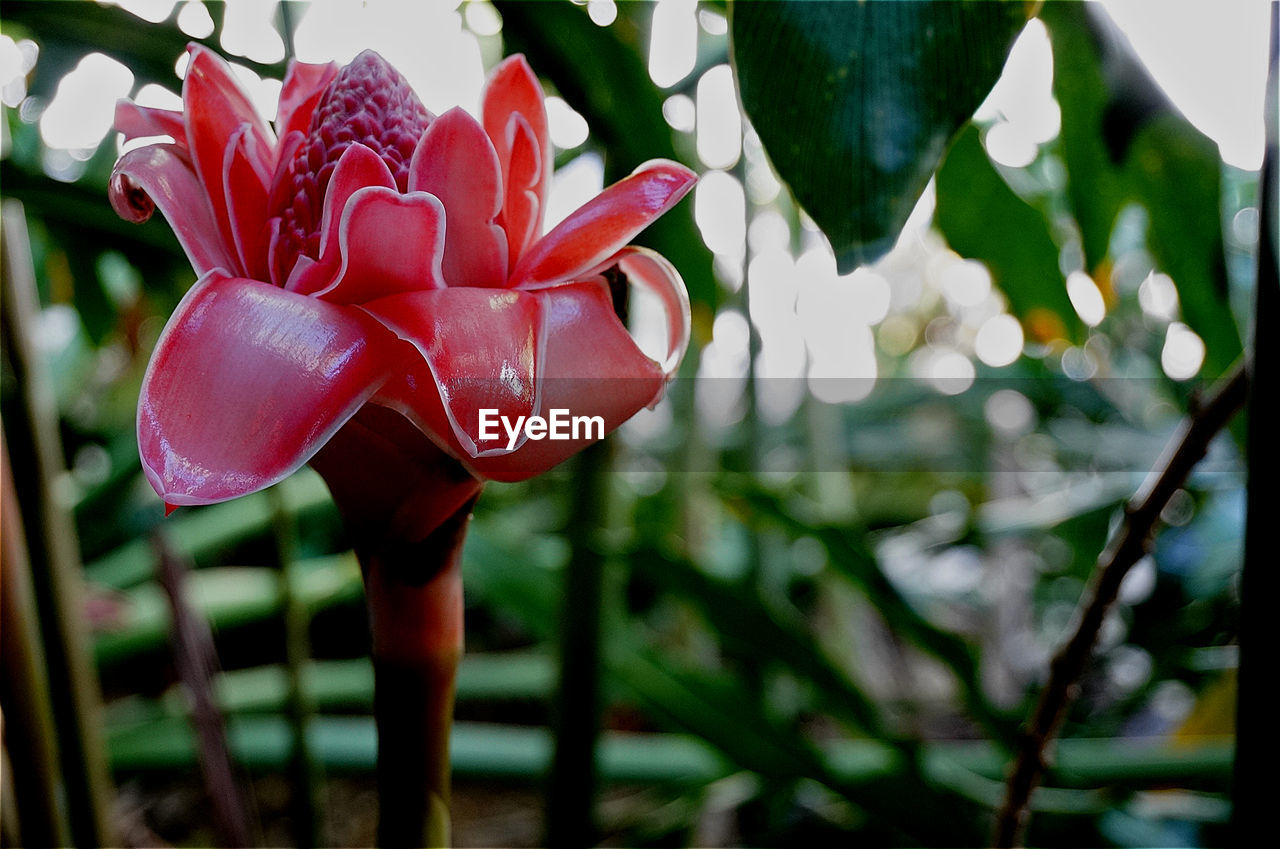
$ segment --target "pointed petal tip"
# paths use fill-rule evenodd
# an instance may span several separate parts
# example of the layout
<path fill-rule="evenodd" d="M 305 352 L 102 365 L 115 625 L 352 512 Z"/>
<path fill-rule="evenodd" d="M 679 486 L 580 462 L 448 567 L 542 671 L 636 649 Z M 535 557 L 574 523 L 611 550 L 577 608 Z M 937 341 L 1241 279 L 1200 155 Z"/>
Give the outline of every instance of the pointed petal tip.
<path fill-rule="evenodd" d="M 177 510 L 179 506 L 166 501 L 164 504 L 165 510 L 165 516 L 166 518 L 173 514 Z"/>

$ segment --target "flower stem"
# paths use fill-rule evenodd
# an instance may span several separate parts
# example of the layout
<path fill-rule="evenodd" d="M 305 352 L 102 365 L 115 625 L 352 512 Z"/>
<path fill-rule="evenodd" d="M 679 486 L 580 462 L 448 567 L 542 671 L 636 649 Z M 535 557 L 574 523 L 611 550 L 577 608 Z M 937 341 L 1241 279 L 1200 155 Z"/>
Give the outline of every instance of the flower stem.
<path fill-rule="evenodd" d="M 444 846 L 449 844 L 449 740 L 456 672 L 463 646 L 463 603 L 460 558 L 466 527 L 482 484 L 436 447 L 397 412 L 367 404 L 311 462 L 325 479 L 343 516 L 363 571 L 370 622 L 375 680 L 375 720 L 378 729 L 379 847 Z"/>
<path fill-rule="evenodd" d="M 377 777 L 380 802 L 379 847 L 444 846 L 449 845 L 449 740 L 457 666 L 463 649 L 463 613 L 460 553 L 463 534 L 460 527 L 456 534 L 445 534 L 442 568 L 424 584 L 416 586 L 401 581 L 394 568 L 377 556 L 363 559 L 372 634 L 375 677 L 375 718 L 378 730 L 378 760 Z"/>

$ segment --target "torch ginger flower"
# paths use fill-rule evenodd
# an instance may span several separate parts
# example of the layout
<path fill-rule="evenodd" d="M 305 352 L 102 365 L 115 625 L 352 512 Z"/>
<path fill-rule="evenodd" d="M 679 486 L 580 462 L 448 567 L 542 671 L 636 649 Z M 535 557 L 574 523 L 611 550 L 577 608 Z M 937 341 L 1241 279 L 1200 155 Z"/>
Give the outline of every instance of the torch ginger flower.
<path fill-rule="evenodd" d="M 206 47 L 192 45 L 180 112 L 120 103 L 115 126 L 129 138 L 168 134 L 174 142 L 149 144 L 124 153 L 113 171 L 109 196 L 119 215 L 142 222 L 159 206 L 199 276 L 161 334 L 144 379 L 136 424 L 146 478 L 170 506 L 230 499 L 276 483 L 308 461 L 366 404 L 396 411 L 478 479 L 520 480 L 548 469 L 590 441 L 481 439 L 480 409 L 495 409 L 511 421 L 560 409 L 603 418 L 608 431 L 659 398 L 687 343 L 690 310 L 683 283 L 665 258 L 626 242 L 688 193 L 696 177 L 682 165 L 657 159 L 642 166 L 541 235 L 553 160 L 541 87 L 522 56 L 507 58 L 487 80 L 480 121 L 458 107 L 436 117 L 426 110 L 397 71 L 369 50 L 344 67 L 292 63 L 284 82 L 274 131 L 257 113 L 225 62 Z M 624 282 L 655 292 L 665 309 L 667 346 L 663 363 L 642 354 L 614 309 Z"/>

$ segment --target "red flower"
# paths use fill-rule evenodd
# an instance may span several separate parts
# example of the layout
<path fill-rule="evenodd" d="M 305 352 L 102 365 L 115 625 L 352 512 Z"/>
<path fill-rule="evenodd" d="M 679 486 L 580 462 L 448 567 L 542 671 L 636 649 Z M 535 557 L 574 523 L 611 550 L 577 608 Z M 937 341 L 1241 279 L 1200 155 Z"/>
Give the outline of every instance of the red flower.
<path fill-rule="evenodd" d="M 659 398 L 687 343 L 689 314 L 684 284 L 665 258 L 625 243 L 689 192 L 695 176 L 669 160 L 648 162 L 539 237 L 553 162 L 541 87 L 522 56 L 510 57 L 493 72 L 485 88 L 480 122 L 457 107 L 437 117 L 427 112 L 400 75 L 375 53 L 365 51 L 348 66 L 291 64 L 282 92 L 274 131 L 256 112 L 223 59 L 201 46 L 191 46 L 181 113 L 120 103 L 115 124 L 128 137 L 169 134 L 175 142 L 143 146 L 121 156 L 109 187 L 113 206 L 123 217 L 140 222 L 160 207 L 200 277 L 169 320 L 148 366 L 139 403 L 138 434 L 144 472 L 169 505 L 210 503 L 264 488 L 297 470 L 367 403 L 395 410 L 479 478 L 519 480 L 548 469 L 591 441 L 515 440 L 481 438 L 480 410 L 493 409 L 511 421 L 560 409 L 602 418 L 608 431 Z M 664 363 L 642 354 L 614 310 L 617 269 L 629 283 L 657 293 L 666 311 L 669 341 Z"/>

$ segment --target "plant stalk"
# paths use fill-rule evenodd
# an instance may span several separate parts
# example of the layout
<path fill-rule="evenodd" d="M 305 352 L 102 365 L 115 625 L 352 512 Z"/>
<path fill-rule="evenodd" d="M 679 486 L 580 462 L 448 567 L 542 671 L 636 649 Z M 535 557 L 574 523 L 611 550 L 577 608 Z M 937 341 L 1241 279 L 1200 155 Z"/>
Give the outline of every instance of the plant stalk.
<path fill-rule="evenodd" d="M 380 804 L 378 844 L 382 848 L 450 845 L 450 778 L 449 745 L 457 667 L 463 650 L 463 608 L 460 552 L 463 535 L 460 530 L 440 553 L 446 562 L 433 578 L 419 587 L 397 580 L 396 568 L 375 557 L 363 560 L 373 642 L 375 685 L 374 711 L 378 732 L 377 778 Z"/>
<path fill-rule="evenodd" d="M 552 729 L 555 746 L 546 789 L 546 843 L 551 846 L 582 847 L 594 845 L 597 839 L 595 811 L 598 777 L 595 758 L 601 723 L 601 694 L 600 689 L 602 613 L 605 595 L 604 578 L 606 559 L 600 545 L 600 531 L 606 522 L 612 442 L 607 439 L 585 448 L 576 464 L 572 520 L 567 532 L 573 551 L 566 568 L 559 663 L 560 677 L 553 707 Z"/>
<path fill-rule="evenodd" d="M 0 213 L 0 295 L 5 357 L 14 374 L 14 406 L 19 412 L 5 420 L 5 433 L 11 450 L 9 467 L 22 510 L 23 529 L 32 571 L 32 582 L 47 666 L 50 701 L 58 736 L 58 753 L 72 841 L 78 845 L 112 845 L 108 810 L 113 793 L 98 716 L 101 704 L 98 679 L 89 654 L 82 609 L 82 568 L 74 524 L 67 508 L 56 494 L 55 480 L 65 468 L 59 434 L 59 417 L 51 381 L 32 332 L 40 310 L 24 210 L 18 201 L 6 200 Z"/>
<path fill-rule="evenodd" d="M 384 848 L 449 846 L 450 759 L 449 744 L 457 666 L 463 650 L 463 610 L 461 554 L 465 531 L 482 484 L 432 443 L 397 412 L 368 404 L 332 438 L 311 463 L 327 482 L 350 533 L 363 572 L 370 623 L 374 672 L 374 712 L 378 733 L 377 779 L 380 799 L 378 845 Z"/>
<path fill-rule="evenodd" d="M 1058 732 L 1077 693 L 1079 680 L 1090 660 L 1106 615 L 1117 597 L 1122 580 L 1132 566 L 1147 553 L 1163 510 L 1207 451 L 1210 443 L 1245 403 L 1250 377 L 1243 361 L 1217 383 L 1209 398 L 1193 410 L 1140 490 L 1129 500 L 1123 525 L 1098 558 L 1086 595 L 1082 598 L 1073 633 L 1052 659 L 1048 681 L 1023 732 L 1006 785 L 1006 796 L 998 812 L 992 845 L 1001 849 L 1021 845 L 1028 819 L 1031 798 L 1046 767 L 1046 750 Z"/>
<path fill-rule="evenodd" d="M 1280 223 L 1277 207 L 1280 202 L 1280 130 L 1277 126 L 1277 100 L 1280 83 L 1280 12 L 1274 4 L 1271 10 L 1270 66 L 1266 102 L 1267 139 L 1259 187 L 1259 229 L 1255 311 L 1252 346 L 1253 368 L 1246 446 L 1248 473 L 1243 567 L 1240 580 L 1239 647 L 1236 753 L 1233 778 L 1233 826 L 1236 845 L 1247 845 L 1251 836 L 1268 832 L 1272 818 L 1275 760 L 1280 754 L 1280 743 L 1274 731 L 1274 711 L 1271 690 L 1278 634 L 1270 608 L 1280 585 L 1280 576 L 1275 567 L 1275 543 L 1271 533 L 1277 510 L 1276 476 L 1280 471 L 1280 452 L 1276 441 L 1277 415 L 1266 400 L 1280 375 L 1280 350 L 1275 331 L 1280 317 L 1280 258 L 1277 253 Z"/>

